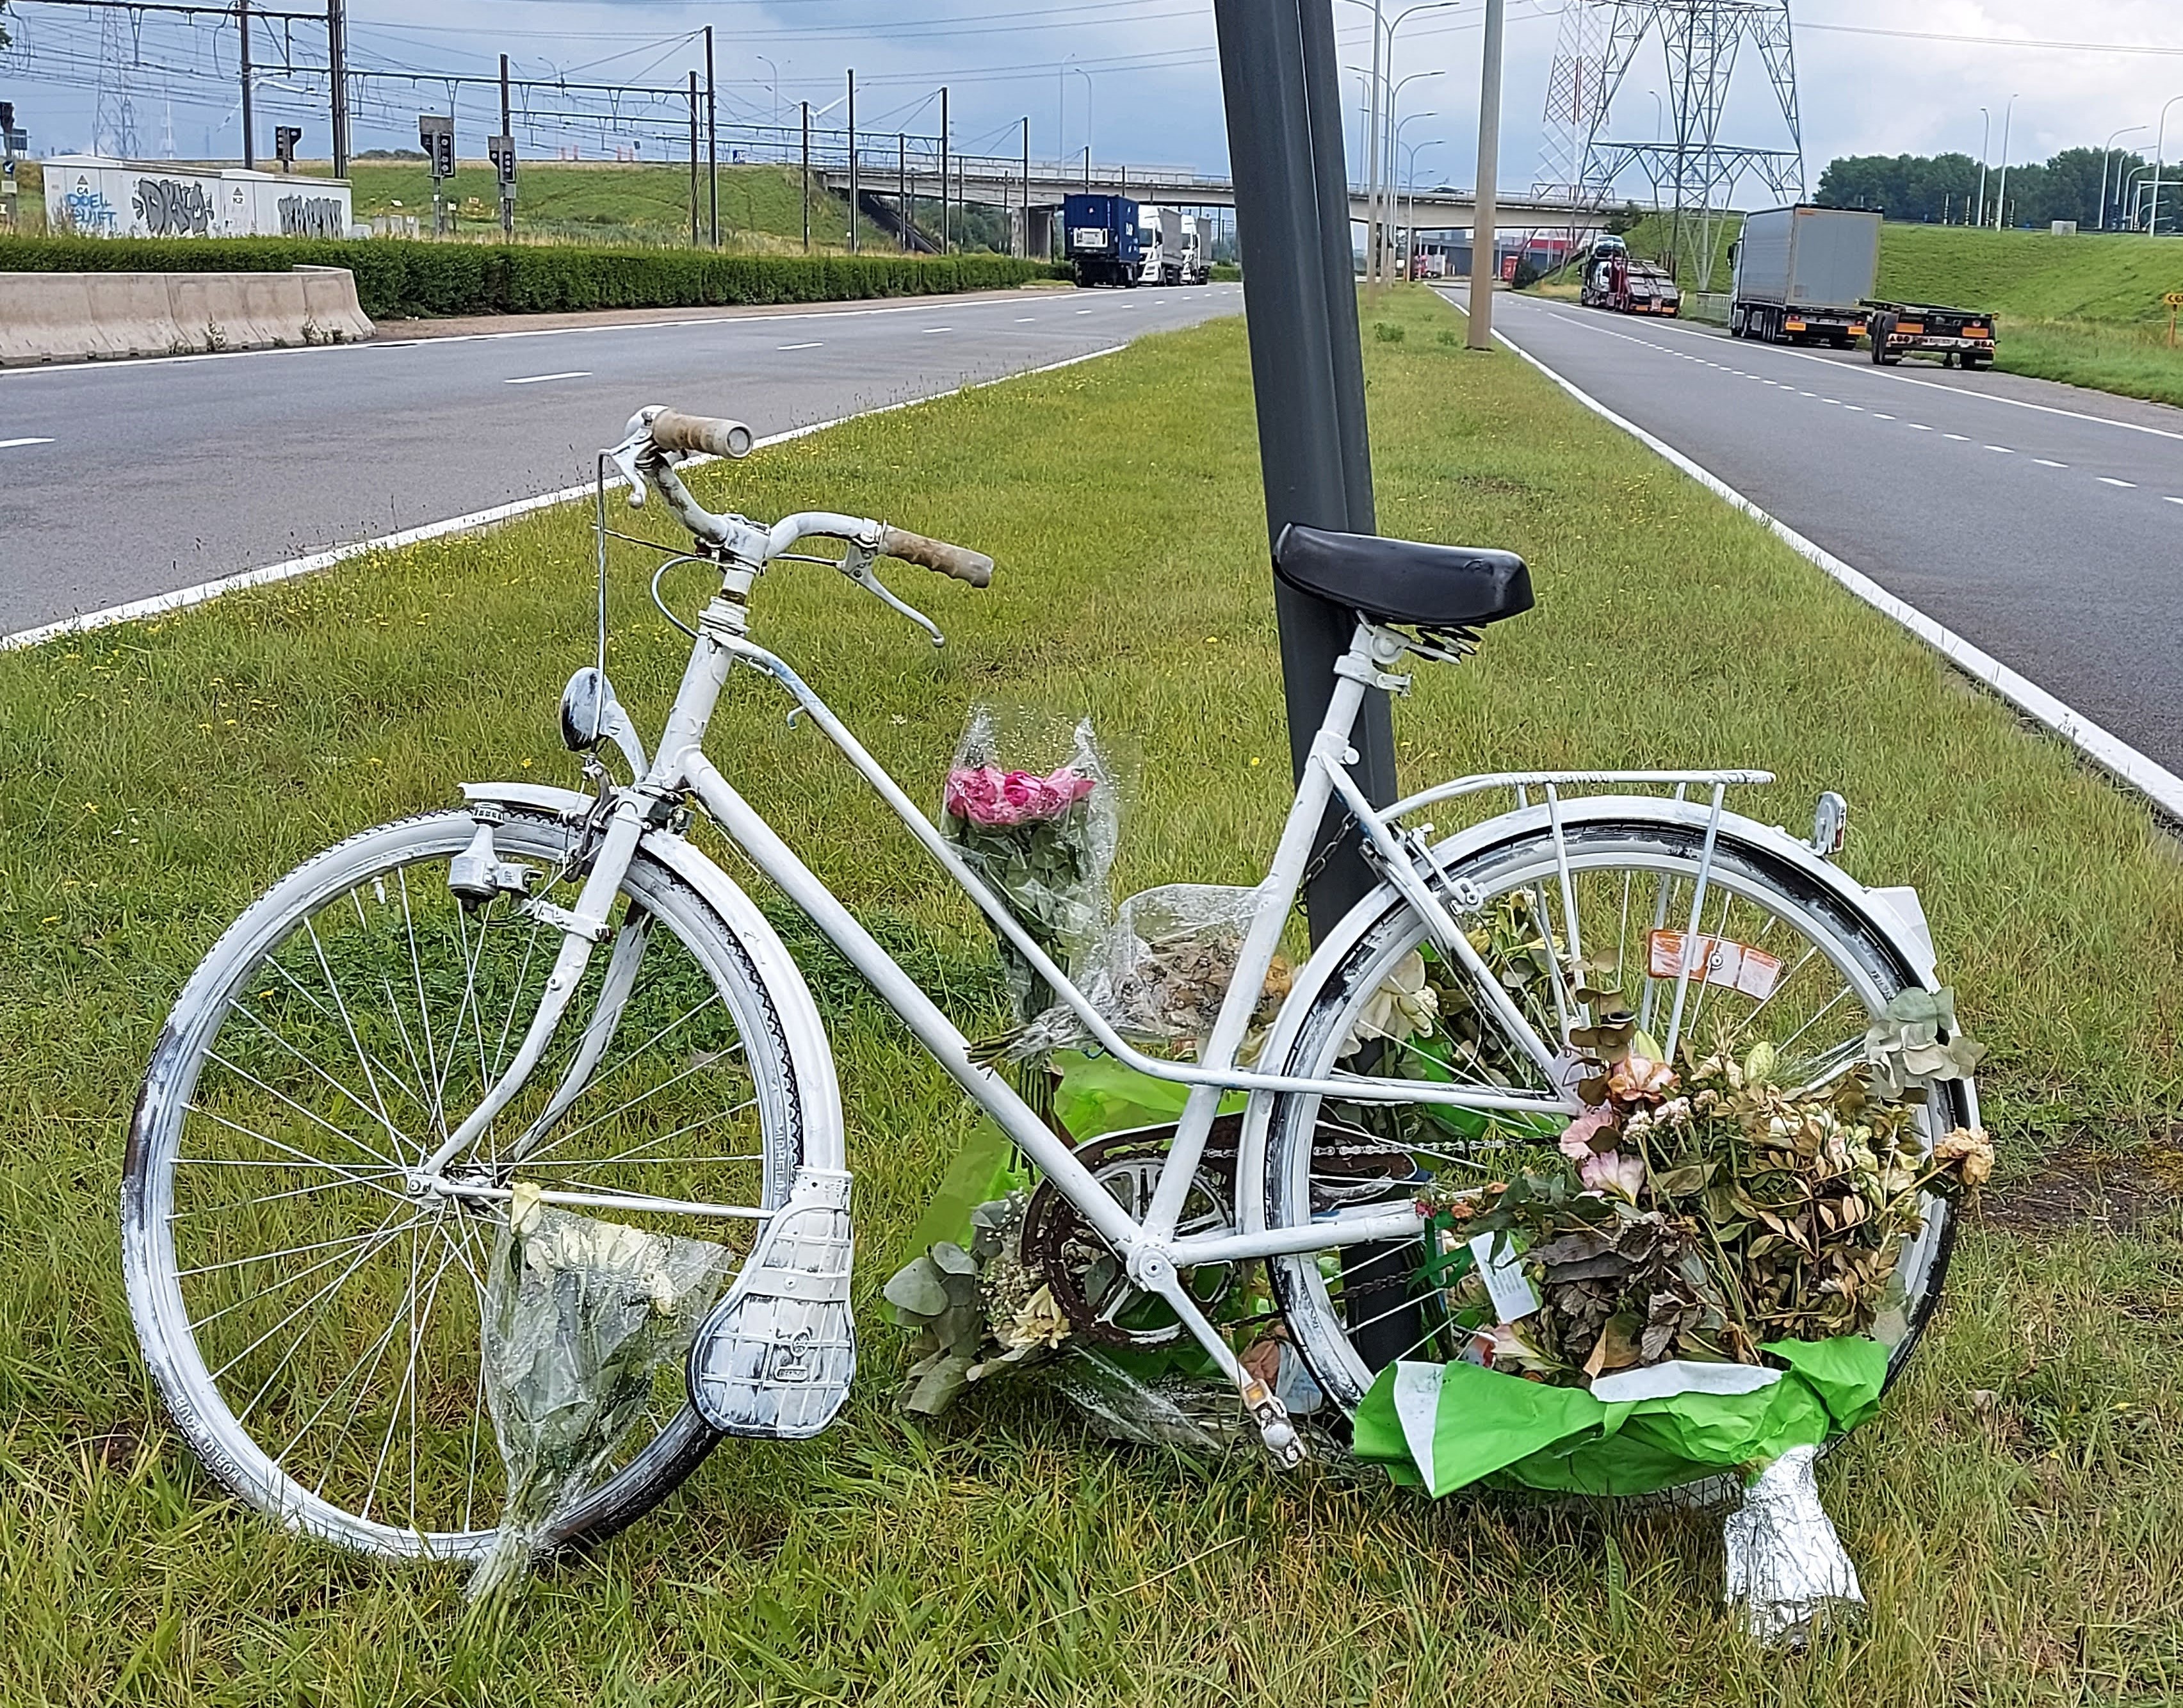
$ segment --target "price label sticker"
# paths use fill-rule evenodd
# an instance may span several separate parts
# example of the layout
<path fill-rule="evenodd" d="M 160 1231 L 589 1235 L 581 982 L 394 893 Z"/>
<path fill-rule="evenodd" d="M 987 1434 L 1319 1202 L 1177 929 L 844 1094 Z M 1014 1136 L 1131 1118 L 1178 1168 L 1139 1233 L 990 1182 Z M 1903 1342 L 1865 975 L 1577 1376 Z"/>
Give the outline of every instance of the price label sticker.
<path fill-rule="evenodd" d="M 1648 971 L 1654 979 L 1681 978 L 1687 961 L 1691 979 L 1736 991 L 1763 1002 L 1770 997 L 1780 983 L 1785 963 L 1778 957 L 1754 947 L 1711 936 L 1690 937 L 1685 932 L 1662 929 L 1650 933 Z"/>

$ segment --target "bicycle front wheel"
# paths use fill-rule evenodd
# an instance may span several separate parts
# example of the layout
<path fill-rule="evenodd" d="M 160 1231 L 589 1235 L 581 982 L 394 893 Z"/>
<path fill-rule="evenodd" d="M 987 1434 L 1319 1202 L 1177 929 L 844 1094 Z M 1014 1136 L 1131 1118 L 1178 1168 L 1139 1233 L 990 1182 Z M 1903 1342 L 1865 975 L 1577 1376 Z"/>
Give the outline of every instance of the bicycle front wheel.
<path fill-rule="evenodd" d="M 1703 829 L 1660 821 L 1575 824 L 1566 828 L 1567 878 L 1549 832 L 1522 832 L 1475 854 L 1448 876 L 1476 884 L 1491 943 L 1486 957 L 1536 1032 L 1553 1046 L 1569 998 L 1554 965 L 1576 952 L 1621 990 L 1645 1029 L 1659 1037 L 1669 1029 L 1677 979 L 1655 976 L 1654 933 L 1686 927 L 1704 860 Z M 1705 877 L 1703 934 L 1770 958 L 1779 972 L 1764 993 L 1694 980 L 1687 988 L 1680 1036 L 1706 1051 L 1774 1044 L 1782 1084 L 1820 1086 L 1862 1065 L 1866 1027 L 1914 975 L 1890 932 L 1791 864 L 1722 836 Z M 1269 1227 L 1302 1227 L 1337 1206 L 1408 1201 L 1434 1182 L 1474 1188 L 1501 1177 L 1524 1147 L 1552 1143 L 1558 1123 L 1546 1119 L 1540 1132 L 1464 1110 L 1419 1115 L 1397 1133 L 1367 1106 L 1297 1094 L 1277 1099 L 1270 1116 L 1264 1188 Z M 1272 1281 L 1296 1341 L 1330 1396 L 1352 1411 L 1383 1366 L 1397 1360 L 1439 1361 L 1460 1355 L 1468 1334 L 1450 1321 L 1418 1239 L 1273 1260 Z M 1307 1015 L 1282 1072 L 1335 1080 L 1360 1071 L 1359 1025 L 1408 959 L 1428 941 L 1424 921 L 1407 903 L 1396 903 L 1365 932 Z M 1380 1049 L 1394 1055 L 1376 1071 L 1550 1095 L 1557 1091 L 1480 1004 L 1443 1010 L 1431 1032 Z M 1929 1197 L 1924 1224 L 1896 1266 L 1897 1296 L 1872 1332 L 1893 1348 L 1890 1377 L 1903 1363 L 1937 1299 L 1953 1236 L 1947 1204 Z M 1967 1086 L 1938 1084 L 1919 1115 L 1926 1145 L 1969 1118 Z"/>
<path fill-rule="evenodd" d="M 299 867 L 236 921 L 185 988 L 157 1045 L 131 1131 L 123 1191 L 124 1268 L 141 1346 L 178 1428 L 231 1493 L 287 1526 L 362 1551 L 407 1557 L 474 1558 L 492 1544 L 505 1486 L 480 1358 L 485 1282 L 507 1199 L 445 1197 L 412 1177 L 501 1077 L 536 1010 L 563 937 L 514 896 L 469 912 L 448 889 L 449 865 L 476 829 L 469 814 L 447 811 L 366 831 Z M 640 854 L 551 1048 L 463 1166 L 473 1182 L 759 1210 L 783 1203 L 798 1158 L 793 1088 L 775 1008 L 736 937 L 701 895 Z M 686 1403 L 680 1367 L 658 1371 L 650 1401 L 603 1477 L 543 1538 L 549 1546 L 599 1538 L 631 1522 L 695 1466 L 716 1438 Z M 535 869 L 532 897 L 572 906 L 578 828 L 542 814 L 512 811 L 495 835 L 501 857 Z M 607 1207 L 582 1212 L 747 1252 L 755 1221 Z"/>

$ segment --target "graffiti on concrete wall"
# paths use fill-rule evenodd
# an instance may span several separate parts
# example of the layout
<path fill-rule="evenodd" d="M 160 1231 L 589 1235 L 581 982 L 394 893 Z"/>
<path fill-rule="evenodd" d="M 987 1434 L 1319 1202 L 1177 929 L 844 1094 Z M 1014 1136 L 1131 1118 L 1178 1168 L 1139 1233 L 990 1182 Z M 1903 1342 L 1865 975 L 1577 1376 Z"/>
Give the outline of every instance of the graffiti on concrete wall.
<path fill-rule="evenodd" d="M 140 180 L 131 204 L 142 220 L 147 235 L 157 236 L 208 236 L 216 208 L 203 183 L 147 178 Z"/>
<path fill-rule="evenodd" d="M 346 210 L 338 198 L 290 195 L 281 198 L 277 205 L 281 236 L 295 237 L 336 238 L 347 236 Z"/>
<path fill-rule="evenodd" d="M 75 186 L 65 192 L 61 203 L 64 222 L 68 229 L 84 235 L 112 236 L 119 228 L 119 212 L 86 176 L 79 175 Z"/>

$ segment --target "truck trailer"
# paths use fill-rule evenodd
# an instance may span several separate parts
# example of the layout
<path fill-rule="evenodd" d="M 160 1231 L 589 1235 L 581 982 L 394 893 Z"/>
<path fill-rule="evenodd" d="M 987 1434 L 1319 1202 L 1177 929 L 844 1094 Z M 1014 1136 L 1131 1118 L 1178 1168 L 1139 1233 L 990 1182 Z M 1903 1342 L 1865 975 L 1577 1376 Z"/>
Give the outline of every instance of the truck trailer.
<path fill-rule="evenodd" d="M 1986 312 L 1929 304 L 1873 300 L 1866 302 L 1871 359 L 1876 365 L 1897 364 L 1907 353 L 1939 353 L 1944 366 L 1957 359 L 1966 370 L 1991 365 L 1996 348 L 1996 317 Z"/>
<path fill-rule="evenodd" d="M 1779 342 L 1825 342 L 1846 349 L 1865 331 L 1869 313 L 1864 305 L 1874 290 L 1881 215 L 1876 212 L 1797 205 L 1749 214 L 1730 252 L 1733 278 L 1729 325 L 1731 335 Z"/>
<path fill-rule="evenodd" d="M 1178 209 L 1146 204 L 1139 208 L 1138 222 L 1142 254 L 1139 275 L 1141 283 L 1157 286 L 1175 286 L 1183 283 L 1185 238 L 1183 217 Z"/>
<path fill-rule="evenodd" d="M 1580 292 L 1580 305 L 1623 313 L 1676 317 L 1680 309 L 1680 290 L 1664 267 L 1630 257 L 1625 248 L 1597 248 L 1586 265 Z"/>
<path fill-rule="evenodd" d="M 1138 282 L 1145 253 L 1138 203 L 1125 196 L 1104 193 L 1068 194 L 1064 202 L 1064 259 L 1070 264 L 1076 285 L 1130 287 Z"/>

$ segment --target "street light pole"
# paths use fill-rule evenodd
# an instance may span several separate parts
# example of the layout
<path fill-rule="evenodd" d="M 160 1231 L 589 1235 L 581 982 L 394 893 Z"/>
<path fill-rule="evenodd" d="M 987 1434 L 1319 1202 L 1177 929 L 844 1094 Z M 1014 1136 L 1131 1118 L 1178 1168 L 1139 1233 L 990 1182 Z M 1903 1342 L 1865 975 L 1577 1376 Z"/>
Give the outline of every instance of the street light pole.
<path fill-rule="evenodd" d="M 1383 232 L 1378 281 L 1384 282 L 1391 263 L 1387 252 L 1391 246 L 1385 230 L 1394 223 L 1389 213 L 1398 211 L 1399 190 L 1397 153 L 1401 122 L 1396 117 L 1401 90 L 1410 81 L 1446 75 L 1442 70 L 1430 70 L 1411 74 L 1393 82 L 1388 95 L 1386 114 L 1386 134 L 1382 155 L 1386 169 L 1381 181 L 1381 200 L 1379 215 Z"/>
<path fill-rule="evenodd" d="M 2164 134 L 2167 114 L 2169 109 L 2183 98 L 2183 93 L 2169 98 L 2161 109 L 2156 148 L 2156 161 L 2152 181 L 2151 213 L 2147 227 L 2148 235 L 2158 236 L 2160 194 L 2164 170 Z"/>
<path fill-rule="evenodd" d="M 1400 134 L 1402 127 L 1418 120 L 1437 116 L 1435 111 L 1429 109 L 1425 112 L 1410 114 L 1400 120 L 1395 129 L 1391 161 L 1398 170 L 1392 174 L 1391 203 L 1392 216 L 1392 248 L 1397 257 L 1403 253 L 1403 201 L 1404 181 L 1399 170 L 1403 147 Z M 1412 276 L 1412 270 L 1406 264 L 1401 275 L 1406 278 Z"/>
<path fill-rule="evenodd" d="M 1990 149 L 1990 113 L 1986 108 L 1981 106 L 1982 128 L 1981 150 L 1975 225 L 1982 228 L 1985 222 L 1985 203 L 1984 197 Z"/>
<path fill-rule="evenodd" d="M 847 70 L 847 111 L 846 115 L 848 156 L 849 205 L 848 249 L 853 255 L 858 253 L 858 219 L 859 199 L 855 108 L 855 74 L 853 68 Z"/>
<path fill-rule="evenodd" d="M 2004 215 L 2010 131 L 2014 103 L 2019 95 L 2013 92 L 2005 111 L 2001 166 L 1995 210 L 1994 230 L 2002 230 Z"/>
<path fill-rule="evenodd" d="M 1480 351 L 1491 349 L 1492 291 L 1497 268 L 1495 259 L 1498 137 L 1500 119 L 1504 0 L 1486 0 L 1477 163 L 1469 288 L 1467 299 L 1469 348 Z"/>
<path fill-rule="evenodd" d="M 2110 134 L 2102 149 L 2102 171 L 2097 229 L 2103 232 L 2108 229 L 2108 183 L 2116 139 L 2122 136 L 2149 128 L 2141 125 L 2119 128 Z"/>
<path fill-rule="evenodd" d="M 807 98 L 800 103 L 802 120 L 802 233 L 803 252 L 808 254 L 811 245 L 810 193 L 810 136 L 811 109 Z"/>

